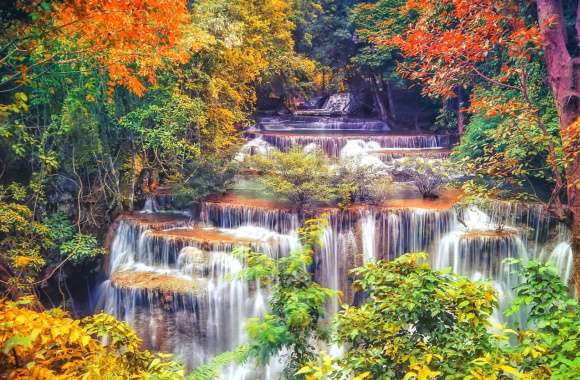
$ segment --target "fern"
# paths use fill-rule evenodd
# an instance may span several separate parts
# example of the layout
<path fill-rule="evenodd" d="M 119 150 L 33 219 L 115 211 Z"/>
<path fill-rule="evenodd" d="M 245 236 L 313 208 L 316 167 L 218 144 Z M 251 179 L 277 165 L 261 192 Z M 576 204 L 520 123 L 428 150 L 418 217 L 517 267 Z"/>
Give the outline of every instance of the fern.
<path fill-rule="evenodd" d="M 219 376 L 221 368 L 233 363 L 242 364 L 247 360 L 248 354 L 248 346 L 242 345 L 234 349 L 235 350 L 225 352 L 216 356 L 210 361 L 194 369 L 188 377 L 188 380 L 210 380 Z"/>

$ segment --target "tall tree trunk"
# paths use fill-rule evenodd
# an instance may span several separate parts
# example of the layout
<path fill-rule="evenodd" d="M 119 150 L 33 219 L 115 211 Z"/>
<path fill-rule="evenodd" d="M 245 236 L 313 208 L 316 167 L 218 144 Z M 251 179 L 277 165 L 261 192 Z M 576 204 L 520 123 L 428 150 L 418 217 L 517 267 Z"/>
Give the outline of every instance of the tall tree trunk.
<path fill-rule="evenodd" d="M 574 278 L 577 294 L 580 298 L 580 154 L 577 150 L 580 146 L 580 133 L 577 120 L 580 115 L 580 69 L 578 57 L 572 57 L 566 46 L 567 37 L 565 19 L 561 0 L 536 0 L 540 28 L 543 38 L 545 62 L 548 70 L 549 80 L 555 100 L 560 121 L 560 130 L 564 146 L 564 152 L 567 159 L 566 170 L 568 206 L 571 214 L 572 242 L 574 261 Z M 576 32 L 580 34 L 580 13 L 577 9 L 576 20 Z M 576 40 L 580 48 L 580 35 L 576 34 Z"/>
<path fill-rule="evenodd" d="M 382 75 L 380 77 L 380 81 L 386 93 L 388 107 L 390 115 L 392 119 L 392 120 L 396 120 L 397 116 L 396 117 L 396 112 L 394 99 L 392 91 L 392 87 L 388 80 L 385 81 Z"/>
<path fill-rule="evenodd" d="M 460 140 L 463 135 L 465 130 L 466 119 L 464 110 L 464 97 L 465 97 L 463 89 L 459 86 L 457 93 L 457 125 L 458 133 Z"/>
<path fill-rule="evenodd" d="M 388 121 L 389 117 L 388 111 L 384 103 L 384 100 L 382 94 L 383 93 L 381 84 L 377 77 L 373 73 L 372 72 L 370 76 L 372 89 L 374 103 L 380 120 L 384 121 Z"/>

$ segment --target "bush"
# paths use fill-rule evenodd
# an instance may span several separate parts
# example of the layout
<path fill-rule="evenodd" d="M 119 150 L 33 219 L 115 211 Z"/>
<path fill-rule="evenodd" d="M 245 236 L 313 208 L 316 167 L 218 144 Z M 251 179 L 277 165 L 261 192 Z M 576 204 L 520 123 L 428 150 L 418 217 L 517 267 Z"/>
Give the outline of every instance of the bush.
<path fill-rule="evenodd" d="M 365 202 L 378 203 L 384 200 L 392 182 L 391 177 L 383 169 L 371 164 L 366 164 L 356 159 L 353 158 L 349 159 L 344 159 L 340 161 L 336 169 L 334 183 L 339 192 L 338 196 L 341 205 L 356 202 Z"/>
<path fill-rule="evenodd" d="M 23 298 L 16 302 L 0 299 L 0 372 L 8 378 L 53 378 L 86 379 L 107 378 L 130 379 L 185 379 L 183 368 L 178 363 L 161 360 L 163 356 L 153 354 L 142 348 L 142 342 L 128 325 L 107 314 L 98 314 L 79 320 L 72 319 L 64 311 L 57 309 L 39 312 L 35 310 L 38 306 L 34 298 Z"/>
<path fill-rule="evenodd" d="M 306 153 L 299 147 L 294 147 L 288 152 L 273 151 L 267 156 L 258 155 L 251 158 L 250 163 L 263 173 L 260 179 L 266 188 L 275 194 L 282 196 L 301 207 L 317 202 L 331 201 L 334 197 L 334 191 L 331 185 L 331 173 L 327 157 L 319 150 L 314 150 Z"/>
<path fill-rule="evenodd" d="M 443 160 L 430 159 L 418 157 L 410 157 L 395 162 L 394 174 L 412 182 L 424 198 L 438 198 L 437 192 L 441 186 L 451 181 L 450 168 Z"/>

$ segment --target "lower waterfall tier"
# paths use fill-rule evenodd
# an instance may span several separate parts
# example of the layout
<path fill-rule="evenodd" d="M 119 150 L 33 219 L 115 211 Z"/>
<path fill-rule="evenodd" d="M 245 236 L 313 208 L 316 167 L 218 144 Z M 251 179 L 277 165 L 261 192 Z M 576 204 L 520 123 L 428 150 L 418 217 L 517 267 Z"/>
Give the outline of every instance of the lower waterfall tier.
<path fill-rule="evenodd" d="M 258 283 L 243 281 L 236 276 L 246 265 L 231 253 L 238 246 L 244 246 L 274 257 L 284 256 L 299 246 L 297 230 L 307 216 L 292 210 L 287 204 L 265 200 L 252 200 L 229 195 L 208 200 L 201 204 L 199 217 L 193 219 L 182 214 L 160 213 L 123 215 L 117 222 L 109 262 L 110 280 L 103 285 L 101 306 L 104 310 L 131 324 L 150 349 L 174 352 L 191 368 L 207 361 L 212 357 L 244 342 L 244 321 L 264 312 L 270 292 Z M 346 209 L 326 208 L 310 210 L 309 215 L 326 215 L 328 224 L 322 239 L 322 247 L 315 251 L 314 276 L 322 285 L 341 291 L 342 299 L 334 299 L 326 306 L 330 316 L 338 310 L 341 303 L 353 303 L 357 296 L 352 287 L 351 269 L 374 260 L 391 260 L 407 252 L 427 251 L 435 268 L 449 267 L 455 272 L 477 280 L 488 280 L 492 282 L 500 298 L 501 310 L 505 309 L 513 296 L 512 290 L 519 280 L 513 273 L 514 268 L 504 263 L 504 258 L 515 258 L 526 261 L 529 257 L 555 261 L 564 278 L 569 278 L 571 256 L 566 231 L 548 218 L 541 208 L 498 202 L 476 208 L 463 208 L 455 205 L 462 196 L 460 192 L 447 191 L 436 201 L 417 198 L 388 199 L 382 206 L 354 205 Z M 250 379 L 267 377 L 245 370 L 231 369 L 230 378 Z M 497 321 L 509 322 L 500 312 L 493 316 Z M 517 321 L 525 323 L 525 316 L 517 316 Z"/>

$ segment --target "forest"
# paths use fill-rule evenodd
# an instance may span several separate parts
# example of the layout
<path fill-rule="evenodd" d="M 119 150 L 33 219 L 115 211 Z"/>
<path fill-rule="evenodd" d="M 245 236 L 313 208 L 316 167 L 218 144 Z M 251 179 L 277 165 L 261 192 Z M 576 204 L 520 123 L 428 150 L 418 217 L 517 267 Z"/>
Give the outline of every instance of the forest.
<path fill-rule="evenodd" d="M 0 5 L 0 379 L 377 380 L 486 379 L 580 379 L 580 0 L 7 0 Z"/>

